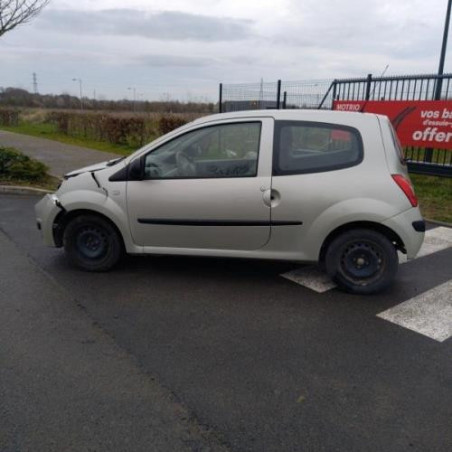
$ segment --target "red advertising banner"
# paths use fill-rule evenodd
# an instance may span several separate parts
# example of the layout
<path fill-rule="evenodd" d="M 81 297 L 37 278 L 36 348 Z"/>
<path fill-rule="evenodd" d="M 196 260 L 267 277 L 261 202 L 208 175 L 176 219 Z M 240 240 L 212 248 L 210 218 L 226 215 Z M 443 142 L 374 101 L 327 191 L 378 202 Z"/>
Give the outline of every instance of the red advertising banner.
<path fill-rule="evenodd" d="M 342 111 L 359 112 L 361 111 L 386 115 L 391 121 L 396 131 L 402 146 L 408 146 L 425 147 L 445 149 L 452 149 L 452 101 L 334 101 L 333 109 Z"/>

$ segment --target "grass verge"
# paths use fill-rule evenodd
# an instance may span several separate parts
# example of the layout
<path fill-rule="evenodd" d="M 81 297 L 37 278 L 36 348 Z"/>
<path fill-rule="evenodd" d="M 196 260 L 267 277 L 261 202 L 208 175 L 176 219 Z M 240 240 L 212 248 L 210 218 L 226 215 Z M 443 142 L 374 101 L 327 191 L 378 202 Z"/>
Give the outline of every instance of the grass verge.
<path fill-rule="evenodd" d="M 433 220 L 452 223 L 452 178 L 439 177 L 411 174 L 410 177 L 413 183 L 417 197 L 418 197 L 421 211 L 424 217 Z"/>
<path fill-rule="evenodd" d="M 43 189 L 51 191 L 56 191 L 58 186 L 60 182 L 60 179 L 56 177 L 48 175 L 44 178 L 38 182 L 32 182 L 24 180 L 2 180 L 0 177 L 0 185 L 8 186 L 16 186 L 36 188 Z"/>
<path fill-rule="evenodd" d="M 138 148 L 125 145 L 118 145 L 89 139 L 82 136 L 70 136 L 56 131 L 56 126 L 48 123 L 23 123 L 17 126 L 0 126 L 1 130 L 43 138 L 49 139 L 64 143 L 88 148 L 106 152 L 114 153 L 120 155 L 128 155 L 136 150 Z"/>

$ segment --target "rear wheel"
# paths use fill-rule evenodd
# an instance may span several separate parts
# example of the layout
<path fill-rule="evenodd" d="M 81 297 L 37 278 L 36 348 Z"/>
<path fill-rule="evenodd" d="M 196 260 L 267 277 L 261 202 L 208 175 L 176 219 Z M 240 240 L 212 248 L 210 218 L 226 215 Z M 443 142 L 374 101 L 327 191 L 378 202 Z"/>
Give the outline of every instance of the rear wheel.
<path fill-rule="evenodd" d="M 122 241 L 117 231 L 107 220 L 95 215 L 80 215 L 69 222 L 65 229 L 63 240 L 64 248 L 69 261 L 74 265 L 83 270 L 97 272 L 109 270 L 118 262 L 122 254 Z"/>
<path fill-rule="evenodd" d="M 338 285 L 342 289 L 352 293 L 367 294 L 379 292 L 389 286 L 395 277 L 398 267 L 398 260 L 396 248 L 387 237 L 376 231 L 364 229 L 356 229 L 345 232 L 334 239 L 328 248 L 325 257 L 325 267 L 328 274 Z"/>

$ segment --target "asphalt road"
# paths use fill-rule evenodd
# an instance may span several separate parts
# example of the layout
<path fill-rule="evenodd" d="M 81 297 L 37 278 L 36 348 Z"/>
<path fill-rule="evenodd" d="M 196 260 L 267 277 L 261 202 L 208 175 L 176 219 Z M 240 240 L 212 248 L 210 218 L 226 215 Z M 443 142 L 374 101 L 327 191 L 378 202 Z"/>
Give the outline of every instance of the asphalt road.
<path fill-rule="evenodd" d="M 2 255 L 0 262 L 1 311 L 0 324 L 0 446 L 1 452 L 34 451 L 147 451 L 151 450 L 162 451 L 225 451 L 216 439 L 200 428 L 171 393 L 143 372 L 131 356 L 119 348 L 112 338 L 100 329 L 78 305 L 71 295 L 43 272 L 0 231 L 0 247 Z"/>
<path fill-rule="evenodd" d="M 222 445 L 232 451 L 441 451 L 452 450 L 452 403 L 452 338 L 441 343 L 376 317 L 378 313 L 452 279 L 452 249 L 441 251 L 401 266 L 395 285 L 384 294 L 369 297 L 351 296 L 335 290 L 319 294 L 279 277 L 281 273 L 293 267 L 289 264 L 231 260 L 166 257 L 128 258 L 113 272 L 102 274 L 83 273 L 68 266 L 61 250 L 45 248 L 35 227 L 33 209 L 36 197 L 0 196 L 0 228 L 12 243 L 0 243 L 0 267 L 5 266 L 5 247 L 15 246 L 22 258 L 26 255 L 40 272 L 40 284 L 46 286 L 54 321 L 66 312 L 82 312 L 86 323 L 92 323 L 112 341 L 113 355 L 124 356 L 181 407 L 196 428 L 195 442 L 182 442 L 196 451 L 207 444 Z M 12 293 L 26 283 L 32 287 L 35 281 L 17 272 L 6 273 Z M 9 316 L 18 316 L 12 308 L 2 311 L 2 323 L 7 325 Z M 129 447 L 111 448 L 99 446 L 96 450 L 136 450 L 132 441 Z M 65 301 L 61 306 L 58 298 L 50 295 L 58 289 Z M 148 450 L 172 450 L 158 444 Z M 76 426 L 78 408 L 76 403 L 72 410 Z M 3 391 L 12 380 L 2 378 Z M 8 302 L 2 290 L 0 297 L 2 305 Z M 70 337 L 82 339 L 76 328 Z M 8 361 L 8 349 L 0 356 Z M 83 353 L 73 358 L 84 362 Z M 49 366 L 57 365 L 49 355 Z M 0 415 L 8 417 L 9 408 Z M 138 393 L 142 390 L 140 382 L 136 387 Z M 28 297 L 35 297 L 29 287 Z"/>

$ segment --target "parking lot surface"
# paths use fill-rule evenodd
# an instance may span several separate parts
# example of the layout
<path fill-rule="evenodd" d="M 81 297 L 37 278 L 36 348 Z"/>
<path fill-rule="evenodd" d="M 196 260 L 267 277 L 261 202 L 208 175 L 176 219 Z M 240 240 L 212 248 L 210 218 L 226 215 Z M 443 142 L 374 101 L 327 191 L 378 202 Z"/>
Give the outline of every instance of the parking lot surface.
<path fill-rule="evenodd" d="M 142 371 L 131 356 L 119 348 L 111 337 L 103 332 L 74 301 L 71 295 L 39 269 L 36 264 L 0 231 L 0 247 L 2 255 L 0 266 L 1 309 L 0 328 L 0 451 L 45 451 L 118 450 L 149 451 L 150 443 L 155 451 L 225 451 L 218 441 L 195 423 L 187 412 L 168 391 Z"/>
<path fill-rule="evenodd" d="M 300 266 L 286 263 L 169 257 L 128 257 L 113 272 L 100 274 L 83 273 L 68 266 L 61 250 L 45 248 L 36 229 L 33 210 L 37 197 L 5 195 L 0 197 L 0 229 L 24 256 L 29 256 L 48 281 L 70 296 L 74 309 L 84 310 L 88 321 L 94 321 L 120 351 L 133 359 L 139 369 L 169 392 L 199 426 L 213 432 L 223 446 L 233 451 L 452 451 L 452 433 L 450 428 L 452 387 L 452 338 L 437 340 L 382 318 L 379 314 L 425 294 L 442 294 L 445 316 L 452 305 L 451 295 L 446 286 L 452 278 L 452 248 L 443 249 L 400 266 L 395 285 L 383 294 L 365 297 L 349 295 L 334 289 L 319 293 L 280 276 Z M 17 275 L 16 285 L 28 282 L 27 275 Z M 48 302 L 58 305 L 57 298 Z"/>

